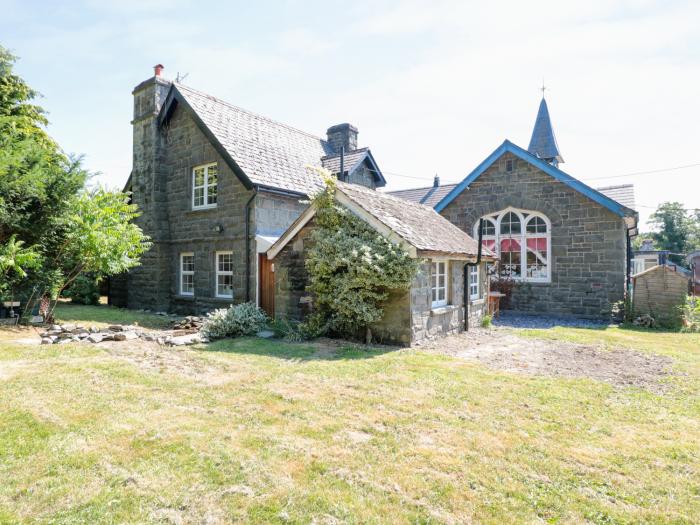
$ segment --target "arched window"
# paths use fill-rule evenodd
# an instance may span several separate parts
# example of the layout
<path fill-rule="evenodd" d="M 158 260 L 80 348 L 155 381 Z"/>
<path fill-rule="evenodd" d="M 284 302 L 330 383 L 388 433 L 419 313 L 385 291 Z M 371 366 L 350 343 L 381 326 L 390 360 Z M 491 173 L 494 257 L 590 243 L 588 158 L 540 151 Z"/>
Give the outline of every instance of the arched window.
<path fill-rule="evenodd" d="M 498 270 L 501 276 L 523 281 L 540 282 L 549 282 L 551 278 L 551 230 L 550 223 L 546 216 L 532 211 L 509 208 L 500 212 L 485 215 L 482 230 L 482 244 L 496 253 L 500 262 Z M 474 233 L 478 236 L 478 222 L 474 228 Z"/>

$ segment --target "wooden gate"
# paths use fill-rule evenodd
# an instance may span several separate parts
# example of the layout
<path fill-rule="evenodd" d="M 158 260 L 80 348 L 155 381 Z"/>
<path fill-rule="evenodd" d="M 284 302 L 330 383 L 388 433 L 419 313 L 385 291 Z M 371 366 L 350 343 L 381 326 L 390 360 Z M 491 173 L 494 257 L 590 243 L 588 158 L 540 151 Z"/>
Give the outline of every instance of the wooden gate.
<path fill-rule="evenodd" d="M 274 278 L 273 263 L 267 259 L 266 254 L 260 254 L 258 263 L 259 269 L 259 290 L 258 290 L 260 301 L 259 303 L 261 308 L 272 318 L 274 318 L 274 293 L 275 285 Z"/>

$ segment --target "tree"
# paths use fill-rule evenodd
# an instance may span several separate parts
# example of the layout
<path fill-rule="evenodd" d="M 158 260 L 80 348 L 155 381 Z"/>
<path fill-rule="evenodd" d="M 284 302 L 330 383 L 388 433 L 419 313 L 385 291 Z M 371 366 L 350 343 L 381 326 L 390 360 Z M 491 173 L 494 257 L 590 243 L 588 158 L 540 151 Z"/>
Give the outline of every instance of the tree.
<path fill-rule="evenodd" d="M 409 287 L 418 269 L 417 263 L 402 246 L 394 244 L 349 211 L 335 202 L 335 183 L 329 173 L 324 171 L 327 187 L 313 198 L 312 205 L 316 207 L 315 224 L 311 246 L 307 252 L 306 267 L 310 276 L 308 290 L 314 294 L 317 320 L 316 324 L 326 324 L 331 330 L 342 335 L 357 336 L 364 330 L 369 339 L 369 326 L 383 317 L 382 303 L 387 299 L 390 291 Z"/>
<path fill-rule="evenodd" d="M 122 272 L 139 264 L 139 258 L 150 246 L 148 239 L 132 221 L 138 214 L 136 207 L 130 204 L 126 194 L 102 190 L 89 191 L 84 188 L 89 174 L 81 167 L 81 159 L 66 155 L 45 131 L 46 120 L 44 110 L 32 102 L 38 94 L 12 71 L 16 58 L 0 45 L 0 278 L 0 297 L 10 293 L 20 299 L 25 306 L 25 317 L 41 302 L 49 318 L 59 294 L 80 276 L 88 272 L 96 278 Z"/>
<path fill-rule="evenodd" d="M 657 210 L 651 214 L 649 222 L 651 223 L 653 231 L 651 235 L 658 249 L 671 251 L 670 260 L 680 265 L 688 264 L 683 255 L 694 249 L 697 245 L 700 228 L 697 209 L 693 212 L 687 211 L 680 202 L 666 202 L 658 206 Z"/>

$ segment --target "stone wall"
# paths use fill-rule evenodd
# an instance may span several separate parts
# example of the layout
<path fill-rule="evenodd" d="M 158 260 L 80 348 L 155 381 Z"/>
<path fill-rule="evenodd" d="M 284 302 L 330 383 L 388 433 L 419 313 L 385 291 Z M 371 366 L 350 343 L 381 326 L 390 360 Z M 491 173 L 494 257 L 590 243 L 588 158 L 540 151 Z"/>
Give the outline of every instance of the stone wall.
<path fill-rule="evenodd" d="M 314 227 L 314 218 L 297 233 L 297 235 L 278 254 L 274 259 L 275 277 L 275 318 L 302 321 L 312 308 L 311 295 L 305 290 L 309 279 L 305 264 L 305 252 L 309 247 L 312 241 L 310 237 Z"/>
<path fill-rule="evenodd" d="M 500 211 L 510 206 L 543 213 L 552 223 L 551 241 L 552 263 L 550 283 L 522 283 L 515 287 L 510 307 L 522 312 L 560 314 L 601 319 L 609 315 L 612 303 L 622 299 L 624 294 L 626 263 L 626 228 L 622 218 L 510 153 L 506 153 L 444 209 L 441 214 L 471 235 L 480 216 Z M 509 174 L 505 169 L 505 161 L 509 159 L 515 161 L 515 170 Z"/>
<path fill-rule="evenodd" d="M 430 261 L 423 261 L 411 289 L 411 323 L 413 335 L 412 342 L 417 343 L 434 338 L 463 331 L 464 323 L 463 290 L 463 283 L 464 261 L 449 261 L 450 286 L 447 306 L 432 309 L 430 269 Z M 481 319 L 487 310 L 488 281 L 485 279 L 486 271 L 485 263 L 480 265 L 480 298 L 469 302 L 469 321 L 470 327 L 479 326 Z"/>

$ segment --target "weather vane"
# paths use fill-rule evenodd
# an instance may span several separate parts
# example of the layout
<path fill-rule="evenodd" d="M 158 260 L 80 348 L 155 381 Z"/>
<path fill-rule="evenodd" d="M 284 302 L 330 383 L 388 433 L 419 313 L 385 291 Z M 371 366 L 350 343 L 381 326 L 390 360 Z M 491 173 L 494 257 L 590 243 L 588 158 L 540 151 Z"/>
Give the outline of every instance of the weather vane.
<path fill-rule="evenodd" d="M 544 78 L 542 82 L 542 87 L 539 89 L 541 89 L 543 98 L 544 98 L 544 95 L 546 88 L 544 81 Z"/>

